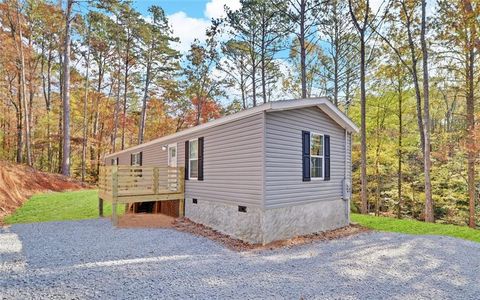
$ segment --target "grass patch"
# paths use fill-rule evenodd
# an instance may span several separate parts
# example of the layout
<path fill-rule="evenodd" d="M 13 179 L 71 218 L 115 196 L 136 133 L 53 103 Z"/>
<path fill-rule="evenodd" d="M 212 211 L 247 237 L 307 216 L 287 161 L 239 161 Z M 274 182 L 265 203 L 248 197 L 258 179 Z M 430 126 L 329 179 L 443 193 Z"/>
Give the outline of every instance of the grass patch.
<path fill-rule="evenodd" d="M 12 215 L 7 216 L 3 219 L 6 224 L 25 223 L 54 221 L 77 220 L 98 218 L 98 194 L 97 190 L 80 190 L 82 191 L 64 192 L 56 192 L 34 195 L 21 207 L 15 211 Z M 107 216 L 111 215 L 112 209 L 110 203 L 104 202 L 104 215 Z M 117 210 L 120 215 L 124 212 L 124 205 L 119 205 Z"/>
<path fill-rule="evenodd" d="M 398 219 L 386 217 L 378 217 L 369 215 L 351 214 L 351 220 L 365 227 L 380 231 L 393 232 L 418 235 L 437 235 L 448 236 L 478 242 L 480 242 L 480 230 L 473 229 L 465 226 L 460 226 L 444 224 L 429 223 L 408 219 Z"/>

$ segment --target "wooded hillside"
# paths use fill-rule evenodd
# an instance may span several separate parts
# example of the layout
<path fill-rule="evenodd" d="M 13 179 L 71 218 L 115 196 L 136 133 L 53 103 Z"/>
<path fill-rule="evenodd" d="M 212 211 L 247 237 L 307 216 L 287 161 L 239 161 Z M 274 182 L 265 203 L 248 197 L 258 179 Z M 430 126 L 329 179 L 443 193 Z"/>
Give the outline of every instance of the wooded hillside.
<path fill-rule="evenodd" d="M 429 221 L 438 220 L 475 227 L 479 186 L 477 171 L 480 129 L 478 123 L 478 55 L 480 48 L 480 6 L 477 0 L 430 1 L 420 0 L 388 0 L 374 6 L 367 0 L 241 0 L 241 9 L 233 10 L 226 6 L 225 18 L 213 19 L 205 40 L 195 40 L 187 53 L 180 52 L 167 15 L 160 6 L 152 6 L 146 15 L 135 10 L 131 2 L 121 0 L 91 1 L 3 0 L 0 6 L 0 159 L 27 164 L 44 171 L 58 172 L 95 183 L 104 155 L 244 109 L 278 99 L 326 96 L 361 127 L 361 133 L 355 137 L 353 158 L 354 184 L 354 208 L 364 213 L 391 214 Z"/>

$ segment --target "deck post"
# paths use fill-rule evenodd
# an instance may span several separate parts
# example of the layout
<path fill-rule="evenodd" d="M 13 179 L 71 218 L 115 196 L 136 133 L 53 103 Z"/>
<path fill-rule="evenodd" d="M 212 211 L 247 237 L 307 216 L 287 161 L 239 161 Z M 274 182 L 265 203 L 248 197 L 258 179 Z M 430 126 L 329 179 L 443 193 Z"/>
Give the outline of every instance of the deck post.
<path fill-rule="evenodd" d="M 184 203 L 185 205 L 185 199 L 183 198 L 184 199 L 179 199 L 179 218 L 184 217 L 184 212 L 185 208 Z"/>
<path fill-rule="evenodd" d="M 100 196 L 100 192 L 104 192 L 106 188 L 105 184 L 106 174 L 105 166 L 101 166 L 99 170 L 98 184 L 99 190 L 99 195 L 98 200 L 99 200 L 98 204 L 99 214 L 99 218 L 104 217 L 104 204 L 103 206 L 104 201 Z"/>
<path fill-rule="evenodd" d="M 104 202 L 103 199 L 99 197 L 98 199 L 99 201 L 99 207 L 98 205 L 99 211 L 99 217 L 104 217 L 104 204 L 103 206 Z"/>
<path fill-rule="evenodd" d="M 185 168 L 178 168 L 177 170 L 178 174 L 177 177 L 178 183 L 177 181 L 178 191 L 176 192 L 182 193 L 183 197 L 180 199 L 179 200 L 179 217 L 184 217 L 185 207 L 185 194 L 184 196 L 185 190 L 184 169 Z"/>
<path fill-rule="evenodd" d="M 115 227 L 118 223 L 117 209 L 118 193 L 118 166 L 112 166 L 112 222 Z"/>
<path fill-rule="evenodd" d="M 154 167 L 153 170 L 153 192 L 154 194 L 158 194 L 159 186 L 159 169 L 158 167 Z M 167 177 L 168 179 L 168 174 Z"/>

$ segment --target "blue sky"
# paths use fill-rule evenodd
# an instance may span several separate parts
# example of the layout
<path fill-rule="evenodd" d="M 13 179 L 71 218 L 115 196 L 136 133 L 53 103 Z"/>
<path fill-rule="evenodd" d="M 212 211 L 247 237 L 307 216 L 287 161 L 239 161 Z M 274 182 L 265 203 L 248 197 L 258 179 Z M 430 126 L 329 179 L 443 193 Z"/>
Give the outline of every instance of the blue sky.
<path fill-rule="evenodd" d="M 211 18 L 218 18 L 224 16 L 224 6 L 226 5 L 233 9 L 238 9 L 240 6 L 240 0 L 138 0 L 134 0 L 133 5 L 139 12 L 146 16 L 148 15 L 148 8 L 153 5 L 157 5 L 163 8 L 169 18 L 170 23 L 175 35 L 180 39 L 180 43 L 174 47 L 185 54 L 189 49 L 189 47 L 195 38 L 201 40 L 205 40 L 205 30 L 211 25 Z M 370 0 L 370 4 L 375 8 L 383 4 L 388 0 Z"/>
<path fill-rule="evenodd" d="M 147 14 L 147 8 L 153 5 L 161 6 L 169 16 L 173 14 L 180 11 L 184 11 L 188 16 L 195 18 L 204 18 L 204 12 L 207 2 L 211 2 L 208 0 L 141 0 L 139 1 L 135 1 L 133 4 L 134 7 L 143 14 Z"/>
<path fill-rule="evenodd" d="M 240 8 L 239 0 L 151 0 L 140 0 L 133 2 L 133 6 L 144 15 L 148 15 L 148 8 L 154 4 L 163 8 L 169 18 L 170 24 L 175 34 L 180 40 L 180 44 L 176 45 L 176 48 L 184 53 L 188 51 L 190 45 L 195 38 L 201 40 L 205 40 L 205 31 L 211 23 L 211 18 L 218 18 L 224 16 L 224 4 L 234 9 Z"/>

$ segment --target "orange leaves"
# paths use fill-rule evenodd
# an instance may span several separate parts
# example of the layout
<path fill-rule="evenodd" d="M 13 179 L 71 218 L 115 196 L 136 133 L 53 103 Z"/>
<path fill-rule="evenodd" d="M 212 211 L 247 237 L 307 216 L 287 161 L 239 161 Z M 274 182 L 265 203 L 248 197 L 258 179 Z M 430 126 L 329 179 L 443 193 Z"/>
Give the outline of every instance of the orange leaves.
<path fill-rule="evenodd" d="M 221 117 L 221 109 L 219 104 L 212 99 L 204 97 L 199 97 L 195 96 L 190 100 L 193 106 L 193 110 L 189 111 L 185 118 L 186 125 L 190 126 L 194 126 L 199 124 L 208 122 L 209 120 L 216 119 Z"/>
<path fill-rule="evenodd" d="M 163 101 L 153 98 L 148 102 L 147 115 L 147 125 L 145 129 L 145 135 L 144 140 L 146 141 L 170 134 L 175 132 L 176 126 L 175 121 L 172 117 L 168 115 L 166 106 Z"/>

